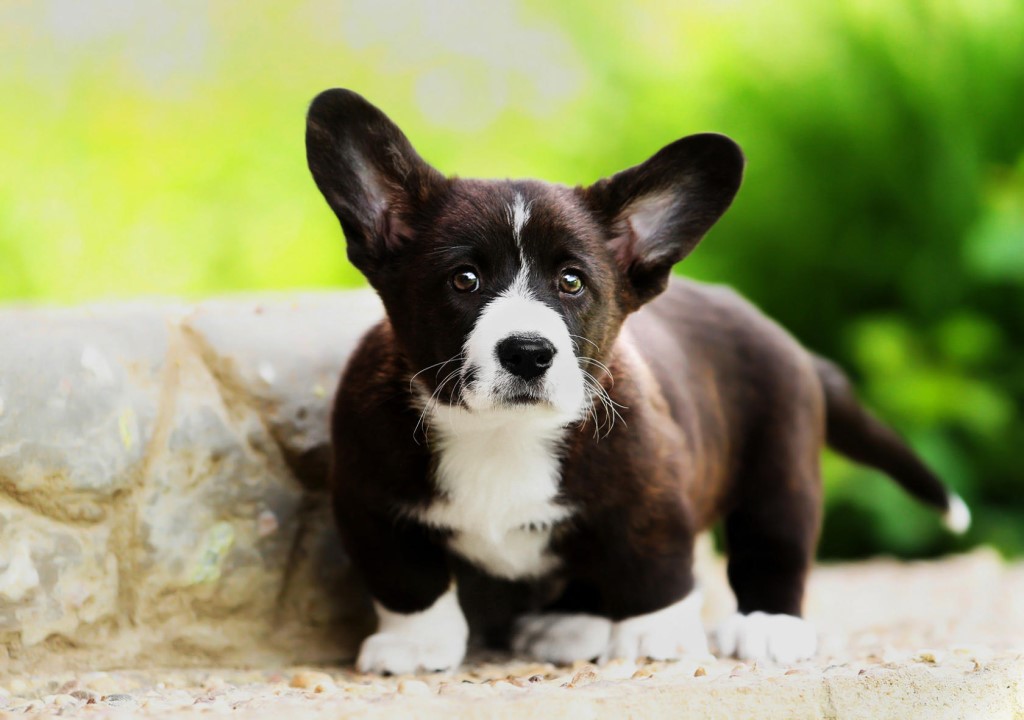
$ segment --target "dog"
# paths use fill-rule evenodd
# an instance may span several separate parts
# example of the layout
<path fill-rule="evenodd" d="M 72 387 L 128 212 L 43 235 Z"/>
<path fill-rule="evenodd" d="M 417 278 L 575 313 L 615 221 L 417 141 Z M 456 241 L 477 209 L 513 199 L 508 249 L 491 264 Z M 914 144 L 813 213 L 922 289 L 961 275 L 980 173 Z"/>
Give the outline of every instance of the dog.
<path fill-rule="evenodd" d="M 355 92 L 335 88 L 316 96 L 307 115 L 306 148 L 312 177 L 342 225 L 348 257 L 380 295 L 387 317 L 366 333 L 343 373 L 332 413 L 331 505 L 344 546 L 371 593 L 379 627 L 360 647 L 358 670 L 383 673 L 451 670 L 464 660 L 469 630 L 454 580 L 460 566 L 505 583 L 549 588 L 542 604 L 517 620 L 511 644 L 516 651 L 545 661 L 667 659 L 708 650 L 692 568 L 694 537 L 722 520 L 737 612 L 717 629 L 718 650 L 742 659 L 791 663 L 816 653 L 816 633 L 800 615 L 804 588 L 821 524 L 820 450 L 824 445 L 889 475 L 916 498 L 942 511 L 952 530 L 966 530 L 970 511 L 900 439 L 859 404 L 844 374 L 834 364 L 813 354 L 731 289 L 672 278 L 671 268 L 689 253 L 730 205 L 741 184 L 745 160 L 737 144 L 721 134 L 696 134 L 676 140 L 639 165 L 583 188 L 526 180 L 448 179 L 422 159 L 395 123 Z"/>

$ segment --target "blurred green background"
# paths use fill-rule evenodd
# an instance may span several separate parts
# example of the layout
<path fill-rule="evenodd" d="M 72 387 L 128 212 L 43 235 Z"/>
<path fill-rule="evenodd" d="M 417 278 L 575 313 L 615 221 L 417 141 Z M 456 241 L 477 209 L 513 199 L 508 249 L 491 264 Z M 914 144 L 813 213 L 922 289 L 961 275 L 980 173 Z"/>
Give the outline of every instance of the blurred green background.
<path fill-rule="evenodd" d="M 827 455 L 828 512 L 820 555 L 832 558 L 888 553 L 920 557 L 989 542 L 1008 554 L 1024 554 L 1024 420 L 1024 6 L 1017 0 L 818 0 L 619 3 L 512 1 L 426 3 L 367 0 L 344 2 L 97 2 L 7 0 L 0 9 L 0 300 L 67 303 L 153 294 L 195 296 L 254 289 L 357 286 L 363 282 L 346 261 L 337 223 L 309 178 L 304 159 L 303 125 L 305 106 L 318 91 L 336 85 L 356 89 L 386 110 L 439 169 L 468 176 L 532 176 L 579 185 L 638 162 L 682 134 L 713 129 L 736 137 L 748 154 L 748 177 L 732 210 L 681 269 L 690 276 L 733 284 L 808 344 L 849 368 L 870 405 L 909 438 L 973 506 L 977 523 L 964 539 L 947 536 L 936 519 L 879 476 Z"/>

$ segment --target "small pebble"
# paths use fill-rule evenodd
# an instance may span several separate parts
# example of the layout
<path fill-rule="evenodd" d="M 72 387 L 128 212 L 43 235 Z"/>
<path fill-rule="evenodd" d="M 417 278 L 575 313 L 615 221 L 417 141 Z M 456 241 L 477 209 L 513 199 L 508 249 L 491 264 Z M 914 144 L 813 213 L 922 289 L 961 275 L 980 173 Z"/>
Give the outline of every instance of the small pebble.
<path fill-rule="evenodd" d="M 399 694 L 411 696 L 423 696 L 432 695 L 433 692 L 428 684 L 419 680 L 403 680 L 398 683 L 397 689 Z"/>
<path fill-rule="evenodd" d="M 136 700 L 132 695 L 124 694 L 113 694 L 103 697 L 103 702 L 114 707 L 119 707 L 132 706 L 137 704 Z"/>
<path fill-rule="evenodd" d="M 492 681 L 489 683 L 496 691 L 521 691 L 525 686 L 521 684 L 502 679 L 502 680 Z"/>
<path fill-rule="evenodd" d="M 587 666 L 575 673 L 569 682 L 564 687 L 573 688 L 588 684 L 597 680 L 598 676 L 593 666 Z"/>
<path fill-rule="evenodd" d="M 702 677 L 707 675 L 707 669 L 702 666 L 698 666 L 694 672 L 693 677 Z"/>
<path fill-rule="evenodd" d="M 927 649 L 926 650 L 922 650 L 914 657 L 915 661 L 933 664 L 938 664 L 942 659 L 943 655 L 942 651 Z"/>
<path fill-rule="evenodd" d="M 317 693 L 322 693 L 332 691 L 336 689 L 336 685 L 332 677 L 326 673 L 315 671 L 300 671 L 293 675 L 290 682 L 290 686 L 294 688 L 312 690 Z"/>
<path fill-rule="evenodd" d="M 635 671 L 630 677 L 630 679 L 637 680 L 647 679 L 654 676 L 654 670 L 649 666 L 644 666 Z"/>

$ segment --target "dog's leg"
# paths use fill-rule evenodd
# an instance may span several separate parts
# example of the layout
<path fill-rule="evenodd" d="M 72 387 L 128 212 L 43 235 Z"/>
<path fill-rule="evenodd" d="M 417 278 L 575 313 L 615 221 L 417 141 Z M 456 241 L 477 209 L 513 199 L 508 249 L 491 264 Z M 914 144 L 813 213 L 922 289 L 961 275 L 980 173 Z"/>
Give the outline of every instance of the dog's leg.
<path fill-rule="evenodd" d="M 641 656 L 661 660 L 676 659 L 687 654 L 706 654 L 707 644 L 700 613 L 701 596 L 694 586 L 692 571 L 692 540 L 688 516 L 681 504 L 661 503 L 612 513 L 596 522 L 590 532 L 583 532 L 576 551 L 585 556 L 586 580 L 571 581 L 563 596 L 546 613 L 528 616 L 519 622 L 514 645 L 517 651 L 554 662 L 567 663 L 578 660 L 636 659 Z"/>
<path fill-rule="evenodd" d="M 813 418 L 808 418 L 805 428 L 780 418 L 761 444 L 762 452 L 752 454 L 740 474 L 736 506 L 725 518 L 729 580 L 737 598 L 738 611 L 718 628 L 717 639 L 720 652 L 747 660 L 771 660 L 783 664 L 813 656 L 817 642 L 813 627 L 800 617 L 806 577 L 812 560 L 820 525 L 821 499 L 819 461 L 820 431 L 816 432 Z"/>
<path fill-rule="evenodd" d="M 632 661 L 639 657 L 646 657 L 655 660 L 673 660 L 688 655 L 705 655 L 709 651 L 701 617 L 702 595 L 698 589 L 692 588 L 686 595 L 665 607 L 613 622 L 608 647 L 598 660 L 602 662 L 617 658 Z"/>
<path fill-rule="evenodd" d="M 669 600 L 667 605 L 656 607 L 639 593 L 629 599 L 629 604 L 637 609 L 636 613 L 613 621 L 596 608 L 601 604 L 602 588 L 594 588 L 593 602 L 584 608 L 562 609 L 558 605 L 543 612 L 524 615 L 516 624 L 512 648 L 518 653 L 553 663 L 566 665 L 579 660 L 597 660 L 603 663 L 612 659 L 635 660 L 640 657 L 662 660 L 678 659 L 686 654 L 707 654 L 707 643 L 701 619 L 701 593 L 692 587 L 679 598 Z M 620 587 L 615 594 L 625 594 Z"/>
<path fill-rule="evenodd" d="M 612 620 L 598 614 L 598 589 L 588 584 L 570 582 L 557 600 L 540 611 L 524 615 L 517 620 L 512 635 L 512 649 L 518 654 L 557 664 L 568 665 L 578 660 L 595 660 L 606 651 L 611 634 Z"/>
<path fill-rule="evenodd" d="M 462 662 L 468 637 L 468 627 L 451 580 L 445 551 L 427 529 L 415 523 L 393 519 L 344 502 L 340 498 L 335 500 L 335 511 L 353 561 L 362 573 L 373 600 L 378 619 L 377 631 L 363 642 L 356 663 L 358 671 L 398 674 L 412 673 L 420 670 L 437 671 L 453 669 Z"/>

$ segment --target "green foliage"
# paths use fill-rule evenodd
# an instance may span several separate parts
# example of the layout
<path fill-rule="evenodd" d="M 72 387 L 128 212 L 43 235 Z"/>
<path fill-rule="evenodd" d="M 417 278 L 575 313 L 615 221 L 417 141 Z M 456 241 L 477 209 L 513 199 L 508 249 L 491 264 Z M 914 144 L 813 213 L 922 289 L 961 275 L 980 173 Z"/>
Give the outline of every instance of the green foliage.
<path fill-rule="evenodd" d="M 973 507 L 977 523 L 966 539 L 949 538 L 935 519 L 882 478 L 830 455 L 826 457 L 828 511 L 821 554 L 842 558 L 884 552 L 920 557 L 987 541 L 1012 554 L 1024 553 L 1024 495 L 1016 449 L 1024 446 L 1024 52 L 1024 8 L 1015 0 L 883 0 L 607 3 L 406 3 L 378 0 L 284 4 L 260 0 L 238 9 L 115 3 L 85 11 L 77 3 L 15 4 L 0 10 L 0 158 L 0 299 L 68 302 L 143 294 L 201 295 L 237 289 L 352 286 L 363 282 L 346 261 L 337 225 L 307 175 L 302 140 L 304 107 L 317 91 L 337 84 L 357 89 L 387 110 L 438 168 L 467 175 L 537 176 L 571 184 L 585 183 L 635 163 L 684 133 L 714 129 L 734 136 L 748 153 L 748 176 L 734 207 L 680 271 L 736 286 L 813 349 L 836 359 L 852 373 L 870 406 L 901 430 Z"/>

